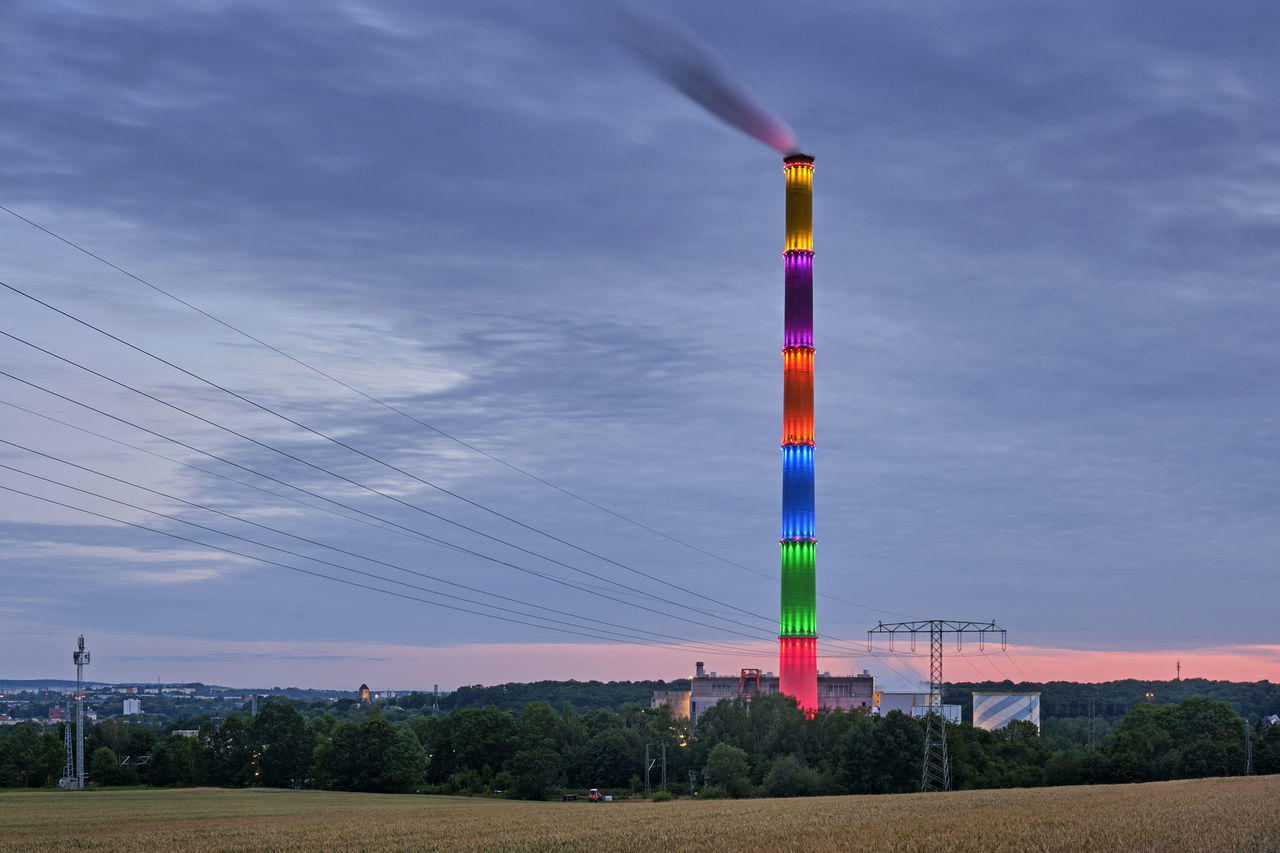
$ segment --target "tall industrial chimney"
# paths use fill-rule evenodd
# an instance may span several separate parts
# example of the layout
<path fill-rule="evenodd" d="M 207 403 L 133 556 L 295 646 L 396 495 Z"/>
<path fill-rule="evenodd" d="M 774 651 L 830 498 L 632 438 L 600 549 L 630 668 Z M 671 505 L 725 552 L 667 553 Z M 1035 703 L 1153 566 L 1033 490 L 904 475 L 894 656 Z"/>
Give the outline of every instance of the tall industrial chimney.
<path fill-rule="evenodd" d="M 783 495 L 781 552 L 780 691 L 797 699 L 799 706 L 809 714 L 817 710 L 815 525 L 812 260 L 812 183 L 814 156 L 794 153 L 784 158 L 786 209 L 784 262 L 785 278 L 783 434 Z"/>

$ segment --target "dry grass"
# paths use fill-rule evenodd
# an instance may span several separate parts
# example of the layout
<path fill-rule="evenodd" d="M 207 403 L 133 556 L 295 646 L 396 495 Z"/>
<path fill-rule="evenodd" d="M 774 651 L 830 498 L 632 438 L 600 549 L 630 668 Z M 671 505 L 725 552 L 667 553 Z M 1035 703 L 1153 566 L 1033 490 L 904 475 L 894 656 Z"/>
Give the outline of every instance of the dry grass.
<path fill-rule="evenodd" d="M 1107 850 L 1120 851 L 1280 851 L 1280 775 L 1132 785 L 887 796 L 835 797 L 791 800 L 636 802 L 594 805 L 586 803 L 532 803 L 441 797 L 368 795 L 315 792 L 200 790 L 137 790 L 0 794 L 0 851 L 89 850 L 181 850 L 185 851 L 365 849 L 560 851 L 744 850 L 1047 851 Z"/>

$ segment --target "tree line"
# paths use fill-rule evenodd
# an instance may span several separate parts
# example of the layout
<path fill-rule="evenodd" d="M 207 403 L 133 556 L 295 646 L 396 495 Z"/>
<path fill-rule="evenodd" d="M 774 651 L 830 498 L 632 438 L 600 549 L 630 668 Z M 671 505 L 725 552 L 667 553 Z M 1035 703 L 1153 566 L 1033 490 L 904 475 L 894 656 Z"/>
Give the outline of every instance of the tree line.
<path fill-rule="evenodd" d="M 528 702 L 517 712 L 492 706 L 459 708 L 436 715 L 411 714 L 401 722 L 390 722 L 379 707 L 366 705 L 348 720 L 327 712 L 307 718 L 292 701 L 278 696 L 264 703 L 256 716 L 239 714 L 204 721 L 195 735 L 162 734 L 148 726 L 110 718 L 94 726 L 85 737 L 90 782 L 101 785 L 301 787 L 364 792 L 421 792 L 545 799 L 594 787 L 619 794 L 662 789 L 705 797 L 784 796 L 919 791 L 924 745 L 924 721 L 893 712 L 882 718 L 856 712 L 824 711 L 807 718 L 787 696 L 766 694 L 723 702 L 703 713 L 693 731 L 667 707 L 652 709 L 633 704 L 581 713 L 568 701 L 558 711 L 546 702 Z M 1191 696 L 1175 704 L 1141 703 L 1091 741 L 1082 718 L 1058 719 L 1041 734 L 1032 723 L 1016 722 L 994 733 L 963 725 L 946 725 L 953 781 L 956 788 L 987 788 L 1145 781 L 1241 774 L 1245 768 L 1245 722 L 1225 701 Z M 22 724 L 8 728 L 0 740 L 0 787 L 55 785 L 65 761 L 61 728 Z M 1255 773 L 1280 773 L 1280 727 L 1257 724 L 1250 730 Z M 646 778 L 645 752 L 653 763 Z"/>
<path fill-rule="evenodd" d="M 520 711 L 530 702 L 544 701 L 559 709 L 569 702 L 581 714 L 598 708 L 618 712 L 625 704 L 648 705 L 654 691 L 687 690 L 691 687 L 688 678 L 669 682 L 659 681 L 542 681 L 527 683 L 509 683 L 492 686 L 474 685 L 462 687 L 435 700 L 441 710 L 494 706 L 504 711 Z M 396 700 L 396 704 L 405 708 L 431 706 L 430 694 L 414 693 Z"/>

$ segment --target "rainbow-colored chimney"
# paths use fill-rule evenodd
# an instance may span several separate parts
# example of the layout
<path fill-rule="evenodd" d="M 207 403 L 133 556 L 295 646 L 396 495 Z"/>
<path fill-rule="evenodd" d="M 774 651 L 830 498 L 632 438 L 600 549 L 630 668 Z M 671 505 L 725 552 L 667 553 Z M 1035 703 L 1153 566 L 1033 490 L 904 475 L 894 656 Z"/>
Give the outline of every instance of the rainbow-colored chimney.
<path fill-rule="evenodd" d="M 783 496 L 781 546 L 780 691 L 796 698 L 800 707 L 811 715 L 817 708 L 816 604 L 814 455 L 813 330 L 812 273 L 813 256 L 812 225 L 812 183 L 814 156 L 794 153 L 784 158 L 786 205 L 784 264 L 785 280 L 783 434 Z"/>

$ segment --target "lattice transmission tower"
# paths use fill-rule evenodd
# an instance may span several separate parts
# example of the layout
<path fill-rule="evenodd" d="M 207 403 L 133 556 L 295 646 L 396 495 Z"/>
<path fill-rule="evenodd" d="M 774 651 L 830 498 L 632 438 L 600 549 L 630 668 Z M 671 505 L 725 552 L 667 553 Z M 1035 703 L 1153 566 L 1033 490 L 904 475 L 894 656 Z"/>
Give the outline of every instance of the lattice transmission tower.
<path fill-rule="evenodd" d="M 65 789 L 73 788 L 75 780 L 74 759 L 74 749 L 72 716 L 73 698 L 74 694 L 67 692 L 66 697 L 64 719 L 64 745 L 65 757 L 63 774 L 59 786 Z"/>
<path fill-rule="evenodd" d="M 868 652 L 872 649 L 875 635 L 889 636 L 891 645 L 894 637 L 900 634 L 908 634 L 914 651 L 918 634 L 928 633 L 930 642 L 930 679 L 926 715 L 926 732 L 921 791 L 950 791 L 951 775 L 947 751 L 945 722 L 942 716 L 943 656 L 943 634 L 955 634 L 958 650 L 965 634 L 977 634 L 980 651 L 984 650 L 988 635 L 999 635 L 1002 651 L 1006 646 L 1006 631 L 996 625 L 994 621 L 982 622 L 955 620 L 919 620 L 910 622 L 882 623 L 868 630 Z"/>
<path fill-rule="evenodd" d="M 90 663 L 90 652 L 86 649 L 84 635 L 79 635 L 77 649 L 73 654 L 73 660 L 77 669 L 76 720 L 75 778 L 72 785 L 74 789 L 81 790 L 85 788 L 86 779 L 84 763 L 84 694 L 83 667 Z"/>

